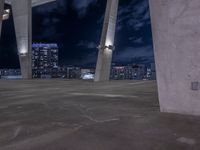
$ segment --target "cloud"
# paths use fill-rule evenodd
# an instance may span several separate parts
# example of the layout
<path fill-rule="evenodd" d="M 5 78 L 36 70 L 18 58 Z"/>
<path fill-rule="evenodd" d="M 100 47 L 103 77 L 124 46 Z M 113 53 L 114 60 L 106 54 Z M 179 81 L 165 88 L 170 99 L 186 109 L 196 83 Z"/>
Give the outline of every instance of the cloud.
<path fill-rule="evenodd" d="M 87 54 L 83 60 L 82 58 L 81 64 L 87 65 L 90 64 L 95 64 L 97 61 L 98 50 L 94 51 L 93 52 L 88 54 L 88 56 Z"/>
<path fill-rule="evenodd" d="M 133 37 L 129 37 L 129 39 L 132 43 L 139 44 L 143 44 L 143 42 L 144 42 L 142 37 L 138 38 Z"/>
<path fill-rule="evenodd" d="M 154 59 L 153 50 L 152 46 L 145 46 L 143 47 L 137 47 L 139 48 L 132 47 L 128 47 L 124 49 L 122 50 L 124 51 L 117 51 L 113 56 L 113 62 L 128 63 L 150 63 L 154 62 Z M 93 51 L 87 55 L 84 59 L 83 61 L 82 59 L 82 64 L 95 64 L 97 60 L 97 58 L 98 50 L 94 51 Z"/>
<path fill-rule="evenodd" d="M 97 44 L 94 42 L 85 41 L 81 41 L 76 45 L 79 47 L 83 47 L 89 49 L 93 49 L 97 47 Z"/>
<path fill-rule="evenodd" d="M 47 26 L 49 26 L 49 24 L 54 25 L 60 22 L 60 19 L 59 19 L 55 17 L 47 17 L 43 19 L 42 24 L 42 25 Z"/>
<path fill-rule="evenodd" d="M 120 30 L 122 30 L 124 26 L 126 28 L 128 27 L 129 29 L 136 30 L 136 31 L 141 29 L 145 25 L 150 23 L 150 18 L 149 7 L 148 0 L 140 0 L 140 1 L 136 3 L 136 1 L 130 1 L 128 5 L 124 5 L 119 7 L 118 17 L 118 21 L 117 23 L 119 27 L 120 25 Z"/>
<path fill-rule="evenodd" d="M 125 50 L 119 52 L 119 53 L 114 55 L 114 61 L 118 61 L 125 62 L 123 61 L 129 62 L 133 61 L 135 59 L 142 58 L 146 59 L 147 58 L 151 58 L 155 55 L 153 55 L 153 50 L 152 46 L 146 46 L 137 48 L 133 47 L 128 47 L 124 49 Z"/>
<path fill-rule="evenodd" d="M 97 0 L 73 0 L 72 5 L 75 10 L 77 10 L 77 11 L 79 15 L 80 16 L 84 16 L 86 14 L 88 7 L 97 3 Z"/>

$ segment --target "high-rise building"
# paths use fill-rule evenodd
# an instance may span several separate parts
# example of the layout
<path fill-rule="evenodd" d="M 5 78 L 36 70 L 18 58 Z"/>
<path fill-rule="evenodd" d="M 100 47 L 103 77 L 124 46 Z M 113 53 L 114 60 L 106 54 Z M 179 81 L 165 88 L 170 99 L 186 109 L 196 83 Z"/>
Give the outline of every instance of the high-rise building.
<path fill-rule="evenodd" d="M 67 67 L 66 70 L 66 74 L 67 72 L 66 76 L 67 74 L 66 78 L 71 79 L 80 79 L 81 74 L 81 70 L 80 67 L 76 67 L 72 66 L 71 67 Z"/>
<path fill-rule="evenodd" d="M 156 80 L 156 73 L 155 64 L 153 63 L 151 63 L 149 68 L 147 68 L 146 78 L 149 80 Z"/>
<path fill-rule="evenodd" d="M 146 72 L 146 66 L 143 64 L 134 64 L 133 67 L 133 75 L 134 73 L 133 79 L 137 80 L 141 80 L 144 79 Z"/>
<path fill-rule="evenodd" d="M 116 80 L 121 80 L 125 79 L 125 66 L 113 66 L 111 70 L 111 73 L 110 78 Z"/>
<path fill-rule="evenodd" d="M 36 43 L 32 44 L 32 64 L 33 74 L 33 78 L 51 78 L 56 70 L 58 69 L 58 45 L 53 43 L 54 44 L 47 44 Z"/>

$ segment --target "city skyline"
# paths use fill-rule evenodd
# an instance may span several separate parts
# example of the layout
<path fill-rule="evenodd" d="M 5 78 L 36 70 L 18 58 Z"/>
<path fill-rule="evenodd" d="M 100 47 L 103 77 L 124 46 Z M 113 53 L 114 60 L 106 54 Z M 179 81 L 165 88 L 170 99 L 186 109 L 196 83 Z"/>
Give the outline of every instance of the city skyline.
<path fill-rule="evenodd" d="M 33 8 L 33 42 L 49 42 L 58 43 L 60 63 L 63 64 L 80 65 L 95 64 L 97 59 L 98 48 L 96 48 L 99 44 L 102 27 L 106 1 L 82 1 L 82 3 L 74 3 L 77 1 L 67 1 L 59 0 L 55 3 L 51 3 L 40 7 Z M 133 62 L 136 63 L 153 63 L 153 53 L 151 31 L 150 20 L 147 0 L 137 1 L 125 0 L 127 1 L 120 2 L 116 35 L 116 50 L 114 51 L 113 62 L 123 63 L 124 64 Z M 3 26 L 2 38 L 0 45 L 0 68 L 16 68 L 19 66 L 18 61 L 16 43 L 15 44 L 14 28 L 12 22 L 12 15 L 9 20 L 4 21 Z"/>

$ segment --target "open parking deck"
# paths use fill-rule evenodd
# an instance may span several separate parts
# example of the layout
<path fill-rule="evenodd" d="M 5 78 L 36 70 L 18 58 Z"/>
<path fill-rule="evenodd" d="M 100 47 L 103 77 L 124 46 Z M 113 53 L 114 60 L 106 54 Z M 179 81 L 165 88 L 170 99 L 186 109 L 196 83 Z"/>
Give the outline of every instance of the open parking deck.
<path fill-rule="evenodd" d="M 68 80 L 17 80 L 13 81 L 7 80 L 0 80 L 0 150 L 200 150 L 200 117 L 178 115 L 174 114 L 159 113 L 159 104 L 157 94 L 156 81 L 115 81 L 96 83 L 90 81 Z"/>

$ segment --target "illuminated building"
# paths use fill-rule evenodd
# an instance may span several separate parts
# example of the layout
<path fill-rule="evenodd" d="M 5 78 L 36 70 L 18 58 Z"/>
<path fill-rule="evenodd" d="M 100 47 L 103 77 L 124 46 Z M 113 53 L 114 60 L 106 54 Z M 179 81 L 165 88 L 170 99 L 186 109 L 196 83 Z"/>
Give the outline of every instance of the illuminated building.
<path fill-rule="evenodd" d="M 140 80 L 144 79 L 145 75 L 146 71 L 145 73 L 145 67 L 146 69 L 145 65 L 139 64 L 140 65 L 136 65 L 120 66 L 113 66 L 111 70 L 110 79 L 119 80 Z"/>
<path fill-rule="evenodd" d="M 33 74 L 33 78 L 51 78 L 54 72 L 56 72 L 58 68 L 58 48 L 57 44 L 33 44 L 32 47 L 32 64 Z"/>

